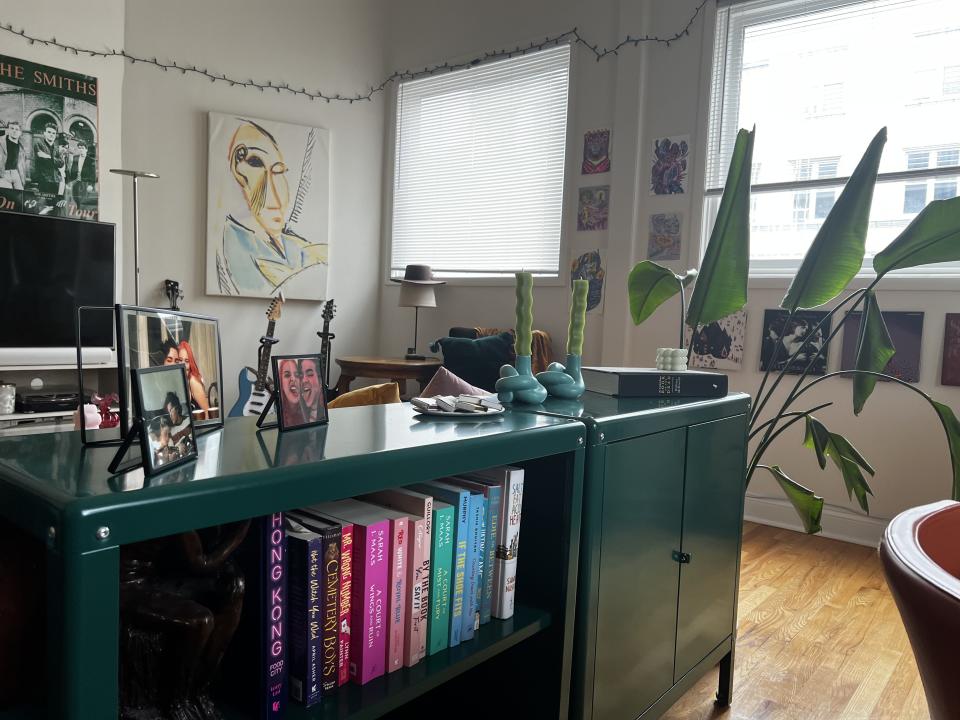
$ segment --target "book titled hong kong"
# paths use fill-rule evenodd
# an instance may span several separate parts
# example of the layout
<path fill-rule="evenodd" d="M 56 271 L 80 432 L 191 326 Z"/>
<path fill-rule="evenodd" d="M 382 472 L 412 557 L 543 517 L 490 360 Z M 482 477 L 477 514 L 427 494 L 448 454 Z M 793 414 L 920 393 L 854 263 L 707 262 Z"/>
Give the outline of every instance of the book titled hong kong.
<path fill-rule="evenodd" d="M 287 645 L 287 585 L 286 538 L 283 513 L 278 512 L 253 519 L 248 532 L 236 555 L 245 577 L 245 591 L 242 611 L 238 627 L 224 660 L 222 678 L 229 681 L 229 693 L 255 718 L 262 720 L 275 720 L 283 717 L 286 709 L 288 690 Z"/>

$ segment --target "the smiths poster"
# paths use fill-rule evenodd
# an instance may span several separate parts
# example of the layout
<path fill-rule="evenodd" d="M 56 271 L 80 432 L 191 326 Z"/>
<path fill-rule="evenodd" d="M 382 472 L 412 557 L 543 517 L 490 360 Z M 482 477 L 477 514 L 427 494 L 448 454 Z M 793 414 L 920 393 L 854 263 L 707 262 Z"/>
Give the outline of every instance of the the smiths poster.
<path fill-rule="evenodd" d="M 13 211 L 97 221 L 99 197 L 97 157 L 99 134 L 97 107 L 98 84 L 95 78 L 0 55 L 0 211 Z"/>

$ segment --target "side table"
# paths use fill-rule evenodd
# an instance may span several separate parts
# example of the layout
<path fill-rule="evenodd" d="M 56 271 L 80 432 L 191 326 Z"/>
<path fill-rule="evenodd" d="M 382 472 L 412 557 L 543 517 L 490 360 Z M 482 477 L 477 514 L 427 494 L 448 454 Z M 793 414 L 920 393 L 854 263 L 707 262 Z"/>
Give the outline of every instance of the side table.
<path fill-rule="evenodd" d="M 358 377 L 379 378 L 396 381 L 400 387 L 402 396 L 406 380 L 417 380 L 421 392 L 443 363 L 439 358 L 429 357 L 423 360 L 409 360 L 402 358 L 367 356 L 349 356 L 335 359 L 340 368 L 341 372 L 336 388 L 338 395 L 348 391 L 353 380 Z"/>

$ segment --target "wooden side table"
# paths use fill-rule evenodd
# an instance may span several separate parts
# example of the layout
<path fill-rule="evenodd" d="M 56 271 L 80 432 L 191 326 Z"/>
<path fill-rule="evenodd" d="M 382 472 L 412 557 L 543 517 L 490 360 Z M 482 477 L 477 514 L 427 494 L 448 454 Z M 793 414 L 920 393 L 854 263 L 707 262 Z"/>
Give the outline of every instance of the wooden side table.
<path fill-rule="evenodd" d="M 403 395 L 406 380 L 417 380 L 421 392 L 442 364 L 440 358 L 427 358 L 423 360 L 408 360 L 404 358 L 397 358 L 366 356 L 350 356 L 336 359 L 336 363 L 341 367 L 341 373 L 336 388 L 338 395 L 348 391 L 353 380 L 358 377 L 381 378 L 397 382 Z"/>

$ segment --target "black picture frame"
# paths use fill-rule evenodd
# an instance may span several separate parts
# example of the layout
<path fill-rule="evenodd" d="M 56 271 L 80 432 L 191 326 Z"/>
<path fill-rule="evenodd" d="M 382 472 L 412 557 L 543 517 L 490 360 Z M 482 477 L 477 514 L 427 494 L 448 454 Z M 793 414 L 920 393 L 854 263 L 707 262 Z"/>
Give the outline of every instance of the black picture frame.
<path fill-rule="evenodd" d="M 179 364 L 130 370 L 135 419 L 133 425 L 139 429 L 142 464 L 146 476 L 151 476 L 196 460 L 199 456 L 194 422 L 191 413 L 178 414 L 182 422 L 175 423 L 176 417 L 171 418 L 169 404 L 166 400 L 170 393 L 174 394 L 181 408 L 189 402 L 189 395 L 186 370 Z M 175 440 L 177 456 L 164 459 L 161 463 L 157 463 L 159 451 L 153 446 L 152 435 L 162 433 L 163 418 L 174 424 L 170 430 L 171 440 Z M 168 394 L 159 407 L 152 407 L 159 404 L 157 398 L 165 390 Z"/>
<path fill-rule="evenodd" d="M 210 406 L 210 399 L 215 395 L 217 399 L 215 416 L 202 419 L 193 416 L 198 411 L 191 411 L 197 432 L 204 432 L 222 427 L 228 410 L 223 406 L 223 380 L 222 357 L 218 319 L 214 317 L 160 308 L 116 304 L 115 309 L 117 360 L 120 381 L 118 391 L 120 398 L 120 430 L 122 434 L 130 428 L 134 419 L 131 386 L 131 370 L 151 367 L 164 367 L 145 363 L 163 362 L 161 357 L 152 357 L 163 351 L 159 348 L 140 348 L 140 336 L 135 340 L 131 335 L 131 318 L 144 318 L 144 326 L 154 325 L 158 335 L 155 339 L 158 343 L 163 333 L 175 340 L 178 332 L 183 333 L 191 332 L 195 325 L 205 330 L 207 353 L 213 355 L 200 368 L 201 374 L 213 372 L 214 377 L 203 376 L 205 399 Z"/>
<path fill-rule="evenodd" d="M 273 356 L 271 360 L 274 383 L 273 399 L 275 404 L 277 423 L 281 432 L 324 424 L 328 422 L 327 402 L 323 384 L 321 355 L 316 353 L 306 354 Z M 297 363 L 297 400 L 299 404 L 296 408 L 292 406 L 293 399 L 281 384 L 283 374 L 291 362 Z M 311 395 L 317 398 L 306 403 L 302 399 L 303 394 L 300 388 L 306 372 L 306 377 L 313 377 Z M 309 369 L 304 370 L 302 364 L 305 360 L 314 363 L 313 374 L 309 374 Z"/>

